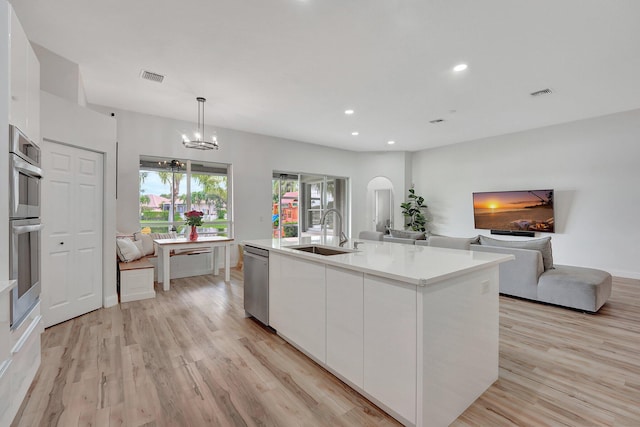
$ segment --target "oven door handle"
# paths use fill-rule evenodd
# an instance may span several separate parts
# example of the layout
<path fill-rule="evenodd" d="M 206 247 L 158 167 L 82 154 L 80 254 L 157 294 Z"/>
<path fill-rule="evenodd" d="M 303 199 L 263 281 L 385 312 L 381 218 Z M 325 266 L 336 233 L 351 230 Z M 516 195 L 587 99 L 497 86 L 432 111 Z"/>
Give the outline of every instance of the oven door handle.
<path fill-rule="evenodd" d="M 36 224 L 34 225 L 13 225 L 12 227 L 15 234 L 21 234 L 31 232 L 41 231 L 43 226 L 43 224 Z"/>
<path fill-rule="evenodd" d="M 13 169 L 21 172 L 31 177 L 40 179 L 42 176 L 42 169 L 27 162 L 21 159 L 16 156 L 12 156 L 13 165 Z"/>

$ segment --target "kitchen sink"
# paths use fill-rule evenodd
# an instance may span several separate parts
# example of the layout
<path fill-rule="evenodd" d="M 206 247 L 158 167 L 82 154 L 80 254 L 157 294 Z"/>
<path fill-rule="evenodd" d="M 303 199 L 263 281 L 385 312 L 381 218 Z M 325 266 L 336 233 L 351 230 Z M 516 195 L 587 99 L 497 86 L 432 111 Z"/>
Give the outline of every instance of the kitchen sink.
<path fill-rule="evenodd" d="M 354 251 L 339 248 L 322 246 L 314 245 L 307 245 L 305 246 L 288 247 L 291 249 L 302 251 L 315 254 L 326 256 L 337 255 L 351 253 Z"/>

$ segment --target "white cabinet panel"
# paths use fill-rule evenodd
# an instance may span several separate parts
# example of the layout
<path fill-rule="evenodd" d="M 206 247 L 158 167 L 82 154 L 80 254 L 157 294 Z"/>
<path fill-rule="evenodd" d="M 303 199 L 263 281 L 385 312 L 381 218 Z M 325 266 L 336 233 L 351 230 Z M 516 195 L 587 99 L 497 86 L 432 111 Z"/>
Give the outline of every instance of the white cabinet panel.
<path fill-rule="evenodd" d="M 325 265 L 307 261 L 292 257 L 285 257 L 275 254 L 270 254 L 270 325 L 287 338 L 319 362 L 324 363 L 326 358 L 326 336 Z"/>
<path fill-rule="evenodd" d="M 13 124 L 26 134 L 27 130 L 28 100 L 28 52 L 30 48 L 29 42 L 25 33 L 12 7 L 11 9 L 10 20 L 10 78 L 11 100 L 9 112 L 9 123 Z"/>
<path fill-rule="evenodd" d="M 40 64 L 20 23 L 13 9 L 10 8 L 9 34 L 10 38 L 9 54 L 10 64 L 10 94 L 9 123 L 16 126 L 30 139 L 40 144 Z"/>
<path fill-rule="evenodd" d="M 10 316 L 11 294 L 11 290 L 15 285 L 15 281 L 4 281 L 0 282 L 0 367 L 4 361 L 10 358 L 10 350 L 12 346 L 10 334 Z"/>
<path fill-rule="evenodd" d="M 41 340 L 40 336 L 43 329 L 42 317 L 38 315 L 31 323 L 27 330 L 20 338 L 12 350 L 12 375 L 11 384 L 13 401 L 12 412 L 15 414 L 18 410 L 37 372 L 41 362 Z"/>
<path fill-rule="evenodd" d="M 364 391 L 411 423 L 416 422 L 417 348 L 417 286 L 382 278 L 364 275 Z"/>
<path fill-rule="evenodd" d="M 13 361 L 9 360 L 3 363 L 0 362 L 0 426 L 9 426 L 13 417 L 13 413 L 11 410 L 12 405 L 11 386 L 12 373 L 13 371 L 11 366 Z"/>
<path fill-rule="evenodd" d="M 363 307 L 363 273 L 327 266 L 326 271 L 327 313 L 327 366 L 350 382 L 358 387 L 363 387 Z"/>
<path fill-rule="evenodd" d="M 498 265 L 489 269 L 449 279 L 436 286 L 425 287 L 419 294 L 419 307 L 424 317 L 418 340 L 419 367 L 418 402 L 418 424 L 449 425 L 498 378 L 499 352 L 499 330 Z"/>
<path fill-rule="evenodd" d="M 36 55 L 29 44 L 26 55 L 27 59 L 27 123 L 26 135 L 37 144 L 40 144 L 40 65 Z"/>

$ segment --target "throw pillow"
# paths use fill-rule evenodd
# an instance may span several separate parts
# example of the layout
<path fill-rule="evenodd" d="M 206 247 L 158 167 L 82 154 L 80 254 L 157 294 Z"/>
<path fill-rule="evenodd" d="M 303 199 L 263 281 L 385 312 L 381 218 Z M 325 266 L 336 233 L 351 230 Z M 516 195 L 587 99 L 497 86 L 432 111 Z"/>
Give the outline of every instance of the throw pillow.
<path fill-rule="evenodd" d="M 153 240 L 158 239 L 173 239 L 177 238 L 177 233 L 172 231 L 171 232 L 165 233 L 150 233 L 151 240 L 154 247 L 153 254 L 153 256 L 157 256 L 157 252 L 155 244 L 153 244 Z"/>
<path fill-rule="evenodd" d="M 130 262 L 140 258 L 143 256 L 142 251 L 138 248 L 142 248 L 141 243 L 137 246 L 133 241 L 128 238 L 116 238 L 117 248 L 117 253 L 120 261 L 125 262 Z"/>
<path fill-rule="evenodd" d="M 134 233 L 134 237 L 136 241 L 142 241 L 143 251 L 144 255 L 154 255 L 154 245 L 152 236 L 149 234 L 144 234 L 140 232 Z"/>
<path fill-rule="evenodd" d="M 480 244 L 483 245 L 524 249 L 537 250 L 541 252 L 543 260 L 544 270 L 554 269 L 553 264 L 551 241 L 551 237 L 520 241 L 509 241 L 490 238 L 480 234 Z"/>

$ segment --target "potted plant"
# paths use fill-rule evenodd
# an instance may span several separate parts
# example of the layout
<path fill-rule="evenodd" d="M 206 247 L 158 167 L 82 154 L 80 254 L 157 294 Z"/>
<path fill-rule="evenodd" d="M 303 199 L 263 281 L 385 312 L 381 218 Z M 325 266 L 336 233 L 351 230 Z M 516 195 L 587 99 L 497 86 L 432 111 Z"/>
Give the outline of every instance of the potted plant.
<path fill-rule="evenodd" d="M 191 231 L 189 235 L 189 240 L 196 241 L 198 237 L 197 231 L 197 227 L 202 225 L 203 221 L 202 222 L 203 212 L 194 210 L 185 213 L 186 220 L 186 224 L 191 227 Z"/>
<path fill-rule="evenodd" d="M 415 195 L 415 189 L 413 187 L 409 189 L 408 201 L 401 203 L 402 212 L 405 217 L 405 227 L 414 231 L 425 232 L 427 227 L 425 227 L 427 220 L 423 210 L 428 207 L 424 203 L 424 197 Z"/>

